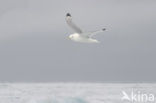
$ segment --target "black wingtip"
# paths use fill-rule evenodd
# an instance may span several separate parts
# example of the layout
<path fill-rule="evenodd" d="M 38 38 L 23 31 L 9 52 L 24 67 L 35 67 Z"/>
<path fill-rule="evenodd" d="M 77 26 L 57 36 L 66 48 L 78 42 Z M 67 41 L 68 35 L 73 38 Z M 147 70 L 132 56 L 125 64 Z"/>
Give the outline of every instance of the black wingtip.
<path fill-rule="evenodd" d="M 66 16 L 70 16 L 71 18 L 71 14 L 69 13 L 67 13 Z"/>
<path fill-rule="evenodd" d="M 105 28 L 101 29 L 104 31 L 107 29 Z"/>

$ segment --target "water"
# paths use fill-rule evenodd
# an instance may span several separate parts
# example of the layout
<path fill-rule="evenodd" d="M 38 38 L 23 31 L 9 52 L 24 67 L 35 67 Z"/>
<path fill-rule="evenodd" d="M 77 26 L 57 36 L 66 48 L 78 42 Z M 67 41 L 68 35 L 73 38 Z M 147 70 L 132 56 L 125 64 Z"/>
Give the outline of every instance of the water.
<path fill-rule="evenodd" d="M 156 92 L 156 84 L 148 84 L 144 83 L 140 84 L 136 83 L 134 84 L 112 83 L 1 83 L 0 86 L 0 103 L 122 103 L 120 102 L 127 103 L 131 101 L 123 101 L 121 100 L 122 96 L 123 96 L 122 91 L 127 91 L 125 92 L 129 93 L 133 90 L 138 90 L 142 93 L 153 93 L 155 96 Z"/>

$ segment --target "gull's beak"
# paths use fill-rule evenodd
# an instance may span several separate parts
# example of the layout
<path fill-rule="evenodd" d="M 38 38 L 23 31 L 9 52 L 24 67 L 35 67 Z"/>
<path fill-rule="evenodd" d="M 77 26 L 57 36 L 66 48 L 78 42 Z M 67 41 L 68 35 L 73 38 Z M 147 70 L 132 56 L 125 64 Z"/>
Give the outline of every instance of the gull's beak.
<path fill-rule="evenodd" d="M 71 39 L 70 38 L 68 35 L 67 39 Z"/>

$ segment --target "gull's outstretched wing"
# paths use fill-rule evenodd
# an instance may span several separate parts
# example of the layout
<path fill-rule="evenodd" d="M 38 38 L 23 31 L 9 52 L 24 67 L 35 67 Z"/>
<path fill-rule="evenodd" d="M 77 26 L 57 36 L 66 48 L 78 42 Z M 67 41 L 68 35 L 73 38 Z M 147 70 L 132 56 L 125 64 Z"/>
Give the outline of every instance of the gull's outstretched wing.
<path fill-rule="evenodd" d="M 86 35 L 89 37 L 91 37 L 97 34 L 105 31 L 106 29 L 104 27 L 103 29 L 91 32 L 90 32 Z"/>
<path fill-rule="evenodd" d="M 68 13 L 66 15 L 66 21 L 69 26 L 75 31 L 76 31 L 76 32 L 81 34 L 82 32 L 82 30 L 73 23 L 71 15 Z"/>

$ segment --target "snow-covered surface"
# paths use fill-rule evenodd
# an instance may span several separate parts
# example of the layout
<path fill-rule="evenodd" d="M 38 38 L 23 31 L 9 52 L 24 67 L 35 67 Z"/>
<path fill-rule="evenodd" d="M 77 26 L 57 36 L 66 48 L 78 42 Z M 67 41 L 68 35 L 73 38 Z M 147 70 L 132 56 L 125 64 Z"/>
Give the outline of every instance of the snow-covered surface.
<path fill-rule="evenodd" d="M 141 91 L 156 93 L 156 84 L 148 83 L 150 84 L 140 83 L 141 84 L 136 83 L 132 84 L 132 83 L 87 83 L 0 83 L 0 103 L 121 103 L 122 91 L 130 91 L 133 89 L 137 89 Z"/>

